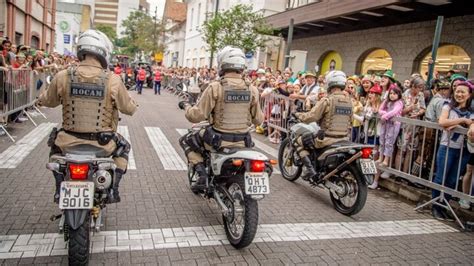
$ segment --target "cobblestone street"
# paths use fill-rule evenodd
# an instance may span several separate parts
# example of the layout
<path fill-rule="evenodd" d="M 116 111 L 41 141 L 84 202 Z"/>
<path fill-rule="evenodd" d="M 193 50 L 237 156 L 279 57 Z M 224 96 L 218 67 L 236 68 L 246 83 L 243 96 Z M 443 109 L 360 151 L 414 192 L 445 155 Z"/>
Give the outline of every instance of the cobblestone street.
<path fill-rule="evenodd" d="M 184 113 L 177 108 L 178 98 L 164 91 L 160 97 L 147 88 L 142 95 L 130 92 L 140 105 L 139 110 L 133 117 L 122 116 L 119 130 L 132 144 L 129 169 L 121 185 L 121 202 L 107 207 L 105 214 L 105 226 L 92 237 L 91 265 L 143 264 L 152 265 L 287 265 L 300 264 L 317 265 L 336 264 L 349 265 L 388 264 L 392 265 L 457 264 L 469 265 L 474 262 L 474 234 L 460 231 L 456 223 L 443 223 L 433 219 L 427 211 L 423 213 L 415 212 L 413 203 L 407 203 L 389 192 L 382 190 L 370 190 L 364 210 L 351 218 L 335 212 L 327 191 L 311 187 L 300 181 L 292 183 L 285 180 L 276 172 L 271 177 L 271 194 L 259 202 L 259 228 L 253 244 L 243 250 L 236 250 L 228 244 L 223 228 L 221 215 L 216 205 L 193 194 L 188 185 L 185 158 L 177 139 L 191 125 L 184 119 Z M 58 221 L 50 222 L 50 216 L 60 214 L 58 206 L 53 203 L 54 180 L 50 171 L 45 168 L 49 152 L 46 141 L 51 128 L 61 123 L 60 109 L 42 109 L 48 118 L 33 117 L 40 124 L 36 128 L 28 121 L 10 128 L 17 141 L 13 143 L 5 137 L 0 138 L 0 230 L 0 265 L 30 264 L 67 264 L 67 250 L 62 235 L 58 234 Z M 275 160 L 278 147 L 259 135 L 254 134 L 256 147 Z"/>

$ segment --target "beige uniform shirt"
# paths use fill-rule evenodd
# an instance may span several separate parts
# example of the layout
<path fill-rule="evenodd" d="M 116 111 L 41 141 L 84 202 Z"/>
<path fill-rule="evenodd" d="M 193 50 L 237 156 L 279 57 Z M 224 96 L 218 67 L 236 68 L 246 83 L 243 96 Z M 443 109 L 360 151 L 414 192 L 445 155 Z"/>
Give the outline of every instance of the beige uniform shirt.
<path fill-rule="evenodd" d="M 186 109 L 185 117 L 192 123 L 197 123 L 206 120 L 213 124 L 212 118 L 213 120 L 212 114 L 215 110 L 216 104 L 219 101 L 224 101 L 224 94 L 222 86 L 219 82 L 213 82 L 204 91 L 198 103 L 194 106 Z M 252 97 L 250 111 L 252 122 L 255 125 L 259 125 L 263 122 L 264 116 L 259 103 L 259 93 L 257 88 L 251 86 L 250 89 Z M 226 80 L 229 82 L 229 85 L 242 86 L 246 85 L 240 74 L 230 73 L 225 75 Z M 244 132 L 228 132 L 231 133 L 245 133 L 249 131 L 247 130 Z"/>
<path fill-rule="evenodd" d="M 137 109 L 138 104 L 132 99 L 119 76 L 113 73 L 110 73 L 108 81 L 108 87 L 111 91 L 112 103 L 115 112 L 119 111 L 124 114 L 129 115 L 133 115 Z M 60 71 L 52 81 L 47 90 L 43 91 L 38 98 L 38 103 L 44 106 L 53 108 L 62 104 L 61 98 L 68 92 L 70 77 L 67 72 L 67 70 Z M 79 64 L 76 70 L 76 75 L 87 78 L 91 78 L 100 76 L 103 70 L 99 61 L 92 59 L 86 59 Z M 113 116 L 118 119 L 118 114 Z M 116 123 L 119 121 L 113 121 Z"/>

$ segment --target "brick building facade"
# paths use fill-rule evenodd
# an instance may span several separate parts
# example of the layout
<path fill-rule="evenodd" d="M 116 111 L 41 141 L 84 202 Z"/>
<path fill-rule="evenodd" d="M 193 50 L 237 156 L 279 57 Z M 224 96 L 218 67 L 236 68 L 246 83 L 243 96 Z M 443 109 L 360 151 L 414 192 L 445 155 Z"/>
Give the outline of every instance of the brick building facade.
<path fill-rule="evenodd" d="M 55 32 L 55 24 L 56 2 L 55 0 L 0 0 L 0 36 L 8 36 L 12 42 L 17 45 L 21 44 L 30 46 L 36 49 L 44 49 L 49 52 L 54 48 Z"/>
<path fill-rule="evenodd" d="M 294 40 L 292 44 L 292 49 L 297 50 L 308 50 L 306 63 L 308 68 L 312 68 L 316 65 L 320 65 L 326 54 L 331 51 L 335 51 L 341 55 L 342 61 L 342 70 L 349 74 L 355 73 L 360 74 L 360 70 L 362 62 L 367 54 L 375 49 L 380 48 L 387 50 L 392 59 L 392 68 L 399 78 L 406 78 L 411 74 L 415 72 L 419 72 L 419 66 L 421 61 L 431 50 L 436 24 L 435 20 L 419 22 L 386 27 L 333 34 Z M 472 60 L 474 57 L 474 15 L 455 17 L 445 19 L 442 30 L 440 45 L 447 44 L 452 44 L 462 47 Z M 469 71 L 469 78 L 474 77 L 474 69 L 471 67 Z"/>

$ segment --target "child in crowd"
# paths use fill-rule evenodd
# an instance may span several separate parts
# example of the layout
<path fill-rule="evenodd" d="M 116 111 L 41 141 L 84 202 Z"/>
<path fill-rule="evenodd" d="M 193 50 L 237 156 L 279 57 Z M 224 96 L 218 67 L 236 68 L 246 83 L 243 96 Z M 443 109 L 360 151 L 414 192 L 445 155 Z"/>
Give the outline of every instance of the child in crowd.
<path fill-rule="evenodd" d="M 389 87 L 388 93 L 389 92 L 388 98 L 384 100 L 379 110 L 379 114 L 381 117 L 380 140 L 380 156 L 378 162 L 385 166 L 389 165 L 393 154 L 394 148 L 394 144 L 397 138 L 400 128 L 400 122 L 394 121 L 393 117 L 400 117 L 403 108 L 402 93 L 400 87 L 399 89 L 397 85 L 393 84 Z"/>

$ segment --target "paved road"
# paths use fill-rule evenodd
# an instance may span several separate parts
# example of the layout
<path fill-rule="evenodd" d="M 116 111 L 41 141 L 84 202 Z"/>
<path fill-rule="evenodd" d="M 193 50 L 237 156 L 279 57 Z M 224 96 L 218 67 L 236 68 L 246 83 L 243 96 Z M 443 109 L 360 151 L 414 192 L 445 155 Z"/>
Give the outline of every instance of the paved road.
<path fill-rule="evenodd" d="M 387 191 L 370 191 L 365 208 L 357 215 L 349 217 L 339 214 L 333 209 L 327 192 L 312 188 L 300 181 L 290 183 L 277 174 L 271 178 L 271 194 L 259 203 L 259 231 L 254 243 L 244 250 L 234 250 L 226 241 L 220 214 L 214 203 L 206 201 L 192 194 L 187 186 L 184 155 L 178 144 L 179 135 L 190 125 L 176 106 L 178 101 L 175 97 L 165 92 L 160 96 L 155 96 L 150 89 L 145 89 L 143 95 L 131 94 L 140 102 L 140 109 L 133 118 L 123 117 L 119 130 L 131 141 L 133 149 L 128 172 L 121 186 L 122 203 L 107 208 L 104 231 L 93 236 L 91 265 L 141 264 L 206 265 L 212 264 L 241 265 L 342 264 L 347 265 L 364 264 L 472 264 L 474 260 L 474 235 L 470 233 L 460 233 L 454 223 L 445 224 L 432 219 L 429 214 L 413 212 L 413 206 L 403 202 Z M 0 138 L 0 229 L 0 264 L 63 264 L 67 262 L 65 244 L 57 231 L 57 222 L 50 222 L 49 217 L 59 211 L 52 202 L 53 186 L 52 175 L 44 168 L 47 158 L 46 136 L 51 127 L 60 122 L 60 109 L 44 109 L 49 119 L 36 118 L 42 124 L 34 129 L 29 122 L 14 126 L 12 133 L 19 139 L 14 145 L 4 137 Z M 275 156 L 277 147 L 260 136 L 256 136 L 257 147 L 270 156 Z"/>

